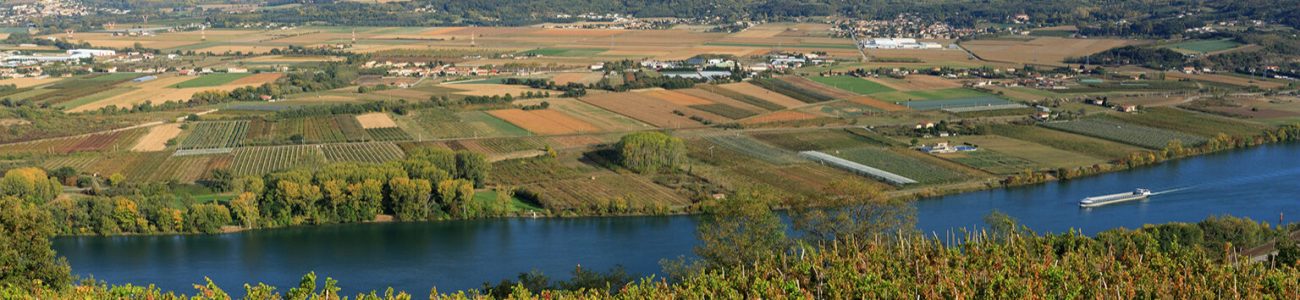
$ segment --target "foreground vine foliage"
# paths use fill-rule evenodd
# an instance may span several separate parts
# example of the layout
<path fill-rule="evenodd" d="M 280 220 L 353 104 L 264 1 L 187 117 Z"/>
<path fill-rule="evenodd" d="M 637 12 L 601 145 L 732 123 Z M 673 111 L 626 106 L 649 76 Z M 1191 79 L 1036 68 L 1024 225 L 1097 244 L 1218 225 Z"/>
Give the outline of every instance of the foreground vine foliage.
<path fill-rule="evenodd" d="M 1056 235 L 1008 234 L 1000 236 L 989 234 L 968 235 L 957 247 L 932 238 L 916 237 L 902 239 L 836 242 L 819 246 L 803 245 L 771 254 L 741 266 L 714 268 L 684 276 L 680 282 L 669 282 L 661 278 L 647 277 L 614 290 L 601 289 L 528 291 L 521 285 L 503 298 L 522 299 L 738 299 L 742 298 L 793 299 L 906 298 L 911 299 L 1068 298 L 1079 299 L 1126 298 L 1187 299 L 1191 298 L 1300 299 L 1300 271 L 1292 264 L 1277 264 L 1221 259 L 1196 247 L 1164 246 L 1152 235 L 1139 230 L 1112 232 L 1096 239 L 1072 233 Z M 340 284 L 327 278 L 319 288 L 316 274 L 307 274 L 300 285 L 286 291 L 263 285 L 245 285 L 242 291 L 231 293 L 210 283 L 195 286 L 197 290 L 188 296 L 151 287 L 88 285 L 63 288 L 6 286 L 0 294 L 5 299 L 229 299 L 243 295 L 244 299 L 412 299 L 410 294 L 390 291 L 347 296 L 339 294 Z M 475 299 L 492 297 L 473 290 L 442 294 L 434 290 L 434 299 Z"/>

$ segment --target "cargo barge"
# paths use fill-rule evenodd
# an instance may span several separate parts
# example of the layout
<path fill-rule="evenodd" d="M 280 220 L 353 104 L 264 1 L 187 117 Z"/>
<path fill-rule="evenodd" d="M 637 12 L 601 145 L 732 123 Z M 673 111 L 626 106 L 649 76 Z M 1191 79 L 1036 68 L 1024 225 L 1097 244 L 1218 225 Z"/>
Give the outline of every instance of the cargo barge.
<path fill-rule="evenodd" d="M 1087 197 L 1079 202 L 1080 207 L 1088 208 L 1101 206 L 1115 203 L 1138 200 L 1145 199 L 1153 193 L 1149 189 L 1138 188 L 1131 192 L 1121 193 L 1091 197 Z"/>

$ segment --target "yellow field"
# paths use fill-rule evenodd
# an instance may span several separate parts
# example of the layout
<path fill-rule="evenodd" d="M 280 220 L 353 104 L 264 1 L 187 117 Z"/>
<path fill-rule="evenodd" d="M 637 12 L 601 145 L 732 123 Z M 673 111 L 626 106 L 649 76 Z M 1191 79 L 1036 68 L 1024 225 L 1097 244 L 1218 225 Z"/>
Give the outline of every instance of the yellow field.
<path fill-rule="evenodd" d="M 272 81 L 282 75 L 277 73 L 263 73 L 249 76 L 224 85 L 212 87 L 172 88 L 172 85 L 196 78 L 188 76 L 160 75 L 158 79 L 139 83 L 130 82 L 117 85 L 121 87 L 130 87 L 135 89 L 128 92 L 101 100 L 68 109 L 67 112 L 77 112 L 95 110 L 112 105 L 122 108 L 127 108 L 147 101 L 156 104 L 172 101 L 188 101 L 193 94 L 203 91 L 217 90 L 228 91 L 245 86 L 253 86 Z"/>
<path fill-rule="evenodd" d="M 602 78 L 602 74 L 593 72 L 584 72 L 580 73 L 558 73 L 550 79 L 559 85 L 564 85 L 570 83 L 580 83 L 584 84 L 597 82 Z"/>
<path fill-rule="evenodd" d="M 1075 39 L 1051 37 L 1041 37 L 1026 41 L 1016 40 L 974 40 L 960 44 L 985 60 L 1021 64 L 1064 65 L 1063 61 L 1070 57 L 1079 57 L 1092 54 L 1113 48 L 1127 45 L 1140 44 L 1138 41 L 1115 39 Z"/>
<path fill-rule="evenodd" d="M 22 88 L 34 86 L 41 85 L 54 82 L 61 80 L 61 78 L 54 77 L 38 78 L 34 78 L 29 77 L 25 78 L 20 78 L 0 79 L 0 85 L 4 85 L 13 84 L 18 88 Z"/>
<path fill-rule="evenodd" d="M 491 84 L 444 84 L 439 86 L 459 90 L 456 94 L 471 96 L 487 96 L 511 94 L 516 97 L 520 94 L 527 91 L 538 92 L 547 92 L 546 90 L 536 89 L 521 85 Z"/>
<path fill-rule="evenodd" d="M 366 129 L 379 128 L 390 128 L 397 127 L 397 125 L 387 113 L 377 112 L 375 113 L 370 113 L 359 115 L 355 117 L 362 127 Z"/>
<path fill-rule="evenodd" d="M 136 152 L 144 152 L 161 151 L 166 149 L 166 142 L 178 136 L 181 132 L 180 124 L 172 123 L 174 124 L 165 124 L 151 127 L 146 135 L 140 138 L 130 151 Z"/>

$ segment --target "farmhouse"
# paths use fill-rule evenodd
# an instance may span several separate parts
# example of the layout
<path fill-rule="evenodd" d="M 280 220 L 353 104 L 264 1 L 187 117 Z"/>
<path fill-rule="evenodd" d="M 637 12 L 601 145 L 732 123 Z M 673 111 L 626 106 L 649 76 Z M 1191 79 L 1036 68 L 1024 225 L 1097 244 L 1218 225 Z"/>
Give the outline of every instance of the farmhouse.
<path fill-rule="evenodd" d="M 946 142 L 940 142 L 933 146 L 923 146 L 920 150 L 927 153 L 934 154 L 941 154 L 961 152 L 969 152 L 978 150 L 978 148 L 974 146 L 966 145 L 961 145 L 953 146 Z"/>

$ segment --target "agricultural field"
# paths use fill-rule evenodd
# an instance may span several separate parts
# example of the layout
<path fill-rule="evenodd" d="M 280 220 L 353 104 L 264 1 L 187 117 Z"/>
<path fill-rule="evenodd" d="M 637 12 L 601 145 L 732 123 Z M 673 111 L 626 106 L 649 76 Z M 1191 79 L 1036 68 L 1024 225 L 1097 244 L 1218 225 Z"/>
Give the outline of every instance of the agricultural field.
<path fill-rule="evenodd" d="M 148 133 L 139 139 L 139 140 L 131 149 L 131 151 L 141 152 L 160 151 L 164 150 L 167 146 L 168 142 L 176 138 L 182 131 L 179 124 L 165 124 L 151 127 L 150 126 Z"/>
<path fill-rule="evenodd" d="M 1252 137 L 1260 134 L 1265 130 L 1265 126 L 1248 122 L 1172 108 L 1162 107 L 1150 107 L 1137 113 L 1121 114 L 1112 114 L 1107 116 L 1128 123 L 1137 124 L 1169 130 L 1185 132 L 1207 137 L 1214 137 L 1221 133 L 1237 137 Z"/>
<path fill-rule="evenodd" d="M 406 155 L 399 147 L 391 143 L 349 143 L 345 144 L 329 144 L 320 146 L 322 153 L 329 162 L 382 163 L 403 159 Z"/>
<path fill-rule="evenodd" d="M 173 155 L 166 158 L 156 171 L 148 180 L 153 181 L 167 181 L 172 180 L 183 183 L 192 183 L 208 175 L 211 170 L 224 168 L 231 160 L 231 155 L 193 155 L 177 156 Z"/>
<path fill-rule="evenodd" d="M 490 110 L 488 114 L 511 123 L 519 127 L 539 135 L 571 134 L 578 133 L 588 133 L 600 131 L 593 125 L 558 111 L 547 109 L 531 110 L 527 111 L 518 109 Z"/>
<path fill-rule="evenodd" d="M 1274 80 L 1269 80 L 1256 77 L 1248 77 L 1225 74 L 1209 74 L 1203 73 L 1193 74 L 1189 74 L 1182 72 L 1164 72 L 1166 77 L 1172 79 L 1186 79 L 1211 82 L 1237 86 L 1244 87 L 1256 86 L 1262 88 L 1268 88 L 1272 89 L 1285 87 L 1287 83 Z"/>
<path fill-rule="evenodd" d="M 816 90 L 816 83 L 806 80 L 793 79 L 798 77 L 796 77 L 785 77 L 778 79 L 779 78 L 757 79 L 749 82 L 763 88 L 798 100 L 806 104 L 823 102 L 837 99 L 833 96 L 821 93 Z"/>
<path fill-rule="evenodd" d="M 626 92 L 624 93 L 602 93 L 592 94 L 579 98 L 583 102 L 656 126 L 666 128 L 678 128 L 700 126 L 700 122 L 690 119 L 692 115 L 713 122 L 723 122 L 731 120 L 719 115 L 671 103 L 641 92 Z"/>
<path fill-rule="evenodd" d="M 691 204 L 689 200 L 664 187 L 654 184 L 645 178 L 606 171 L 585 174 L 581 178 L 551 181 L 540 184 L 521 186 L 525 189 L 538 195 L 539 201 L 545 208 L 555 211 L 584 210 L 603 206 L 607 203 L 624 202 L 629 208 L 673 207 Z"/>
<path fill-rule="evenodd" d="M 949 154 L 939 154 L 937 156 L 979 169 L 995 174 L 1004 175 L 1022 173 L 1027 170 L 1039 170 L 1041 166 L 1032 162 L 1017 157 L 994 151 L 981 149 L 977 151 L 953 153 Z"/>
<path fill-rule="evenodd" d="M 876 82 L 855 77 L 849 76 L 816 76 L 807 78 L 811 80 L 829 86 L 861 95 L 868 95 L 878 93 L 894 91 L 895 89 Z"/>
<path fill-rule="evenodd" d="M 1231 39 L 1215 39 L 1211 40 L 1189 40 L 1161 46 L 1167 48 L 1186 54 L 1202 54 L 1227 50 L 1241 46 L 1242 44 Z"/>
<path fill-rule="evenodd" d="M 786 165 L 801 162 L 802 160 L 796 156 L 795 152 L 782 149 L 743 135 L 721 135 L 704 138 L 709 143 L 735 151 L 771 164 L 778 165 Z"/>
<path fill-rule="evenodd" d="M 968 144 L 980 148 L 974 152 L 965 152 L 950 154 L 941 154 L 937 156 L 951 159 L 955 154 L 982 152 L 994 152 L 998 156 L 1009 157 L 1001 160 L 1009 161 L 1016 160 L 1028 163 L 1011 172 L 1018 172 L 1028 168 L 1036 170 L 1090 166 L 1107 162 L 1106 159 L 1094 157 L 1085 154 L 1063 150 L 1032 142 L 995 135 L 965 135 L 952 137 L 927 139 L 920 141 L 925 144 L 933 144 L 939 142 L 948 142 L 952 144 Z M 996 171 L 972 165 L 974 167 L 995 173 L 1004 174 L 1001 170 Z M 987 155 L 978 159 L 992 159 L 994 155 Z"/>
<path fill-rule="evenodd" d="M 297 145 L 293 146 L 249 147 L 236 148 L 233 152 L 233 159 L 230 163 L 229 170 L 238 177 L 247 175 L 258 176 L 275 171 L 296 168 L 314 168 L 325 164 L 327 160 L 320 146 L 310 145 Z"/>
<path fill-rule="evenodd" d="M 1121 121 L 1101 118 L 1090 118 L 1081 120 L 1046 123 L 1044 126 L 1054 129 L 1116 141 L 1152 149 L 1162 149 L 1172 140 L 1181 140 L 1184 146 L 1195 146 L 1207 142 L 1206 138 L 1189 134 L 1122 122 Z"/>
<path fill-rule="evenodd" d="M 83 135 L 71 137 L 47 139 L 0 145 L 0 152 L 4 155 L 64 154 L 79 152 L 90 152 L 117 151 L 130 149 L 140 138 L 146 134 L 147 129 L 134 129 L 129 130 Z"/>
<path fill-rule="evenodd" d="M 576 57 L 584 57 L 595 56 L 610 49 L 596 48 L 541 48 L 522 52 L 521 54 L 525 55 L 544 56 Z"/>
<path fill-rule="evenodd" d="M 815 119 L 819 117 L 818 115 L 797 111 L 779 111 L 745 119 L 740 122 L 743 124 L 760 124 L 767 123 L 790 122 Z"/>
<path fill-rule="evenodd" d="M 31 96 L 23 97 L 19 95 L 11 95 L 15 99 L 23 99 L 38 102 L 43 102 L 55 106 L 63 106 L 62 104 L 79 98 L 114 89 L 115 86 L 122 83 L 143 75 L 132 73 L 118 73 L 114 74 L 97 74 L 81 77 L 61 80 L 55 83 L 39 88 L 46 92 L 36 93 Z"/>
<path fill-rule="evenodd" d="M 844 159 L 906 177 L 917 181 L 922 184 L 929 184 L 955 182 L 969 179 L 966 175 L 959 171 L 950 169 L 907 155 L 901 154 L 894 151 L 916 151 L 909 149 L 903 149 L 893 150 L 876 147 L 857 147 L 855 148 L 847 148 L 822 152 Z"/>
<path fill-rule="evenodd" d="M 378 112 L 376 113 L 370 113 L 358 115 L 355 118 L 362 128 L 368 129 L 385 128 L 390 128 L 397 127 L 397 125 L 387 113 Z"/>
<path fill-rule="evenodd" d="M 208 121 L 206 122 L 198 122 L 187 124 L 191 129 L 179 143 L 178 148 L 183 150 L 202 149 L 233 148 L 242 145 L 242 142 L 248 131 L 248 121 Z"/>
<path fill-rule="evenodd" d="M 711 89 L 713 92 L 728 96 L 738 100 L 743 101 L 771 110 L 777 110 L 805 105 L 806 103 L 797 99 L 792 98 L 780 93 L 757 86 L 749 83 L 742 82 L 736 83 L 717 85 L 717 89 Z M 732 96 L 729 92 L 740 96 Z"/>
<path fill-rule="evenodd" d="M 756 139 L 763 142 L 793 151 L 825 150 L 832 149 L 850 148 L 875 143 L 873 140 L 840 129 L 820 129 L 814 130 L 775 132 L 762 132 L 750 134 Z"/>
<path fill-rule="evenodd" d="M 963 86 L 960 81 L 946 79 L 929 75 L 910 75 L 901 79 L 886 77 L 869 78 L 869 80 L 894 90 L 903 91 L 931 90 L 940 89 L 959 88 Z"/>
<path fill-rule="evenodd" d="M 569 99 L 547 99 L 550 104 L 548 109 L 557 111 L 600 128 L 603 131 L 625 131 L 642 130 L 652 128 L 650 125 L 591 105 L 581 101 Z"/>
<path fill-rule="evenodd" d="M 532 134 L 524 129 L 483 112 L 476 111 L 462 112 L 453 112 L 443 109 L 423 109 L 409 112 L 403 116 L 398 116 L 395 121 L 401 129 L 413 135 L 416 140 L 424 140 L 454 138 L 527 136 Z"/>
<path fill-rule="evenodd" d="M 1131 40 L 1098 38 L 1080 39 L 1053 37 L 1040 37 L 1027 40 L 1012 38 L 984 39 L 962 42 L 961 46 L 969 50 L 984 60 L 1004 63 L 1061 66 L 1065 65 L 1064 60 L 1071 57 L 1081 57 L 1121 46 L 1139 44 L 1140 42 Z"/>
<path fill-rule="evenodd" d="M 385 127 L 383 128 L 377 128 L 365 129 L 368 135 L 375 141 L 404 141 L 413 139 L 407 132 L 397 127 Z"/>
<path fill-rule="evenodd" d="M 1112 160 L 1125 157 L 1134 152 L 1142 151 L 1143 149 L 1128 145 L 1101 139 L 1033 126 L 1001 125 L 993 125 L 992 132 L 997 135 L 1019 140 L 1035 143 L 1062 150 L 1081 154 L 1106 160 Z"/>
<path fill-rule="evenodd" d="M 251 74 L 243 73 L 216 73 L 201 76 L 172 85 L 171 88 L 183 88 L 210 87 L 224 85 L 248 76 Z"/>
<path fill-rule="evenodd" d="M 758 186 L 771 187 L 775 192 L 791 195 L 805 195 L 818 192 L 827 184 L 838 179 L 853 178 L 852 174 L 836 169 L 823 166 L 795 157 L 796 162 L 789 164 L 774 164 L 766 162 L 772 157 L 764 159 L 702 139 L 689 139 L 687 143 L 689 158 L 701 162 L 692 166 L 692 173 L 705 178 L 710 182 L 727 187 L 736 188 Z M 767 154 L 792 153 L 792 151 L 776 149 L 780 151 L 771 151 Z"/>

